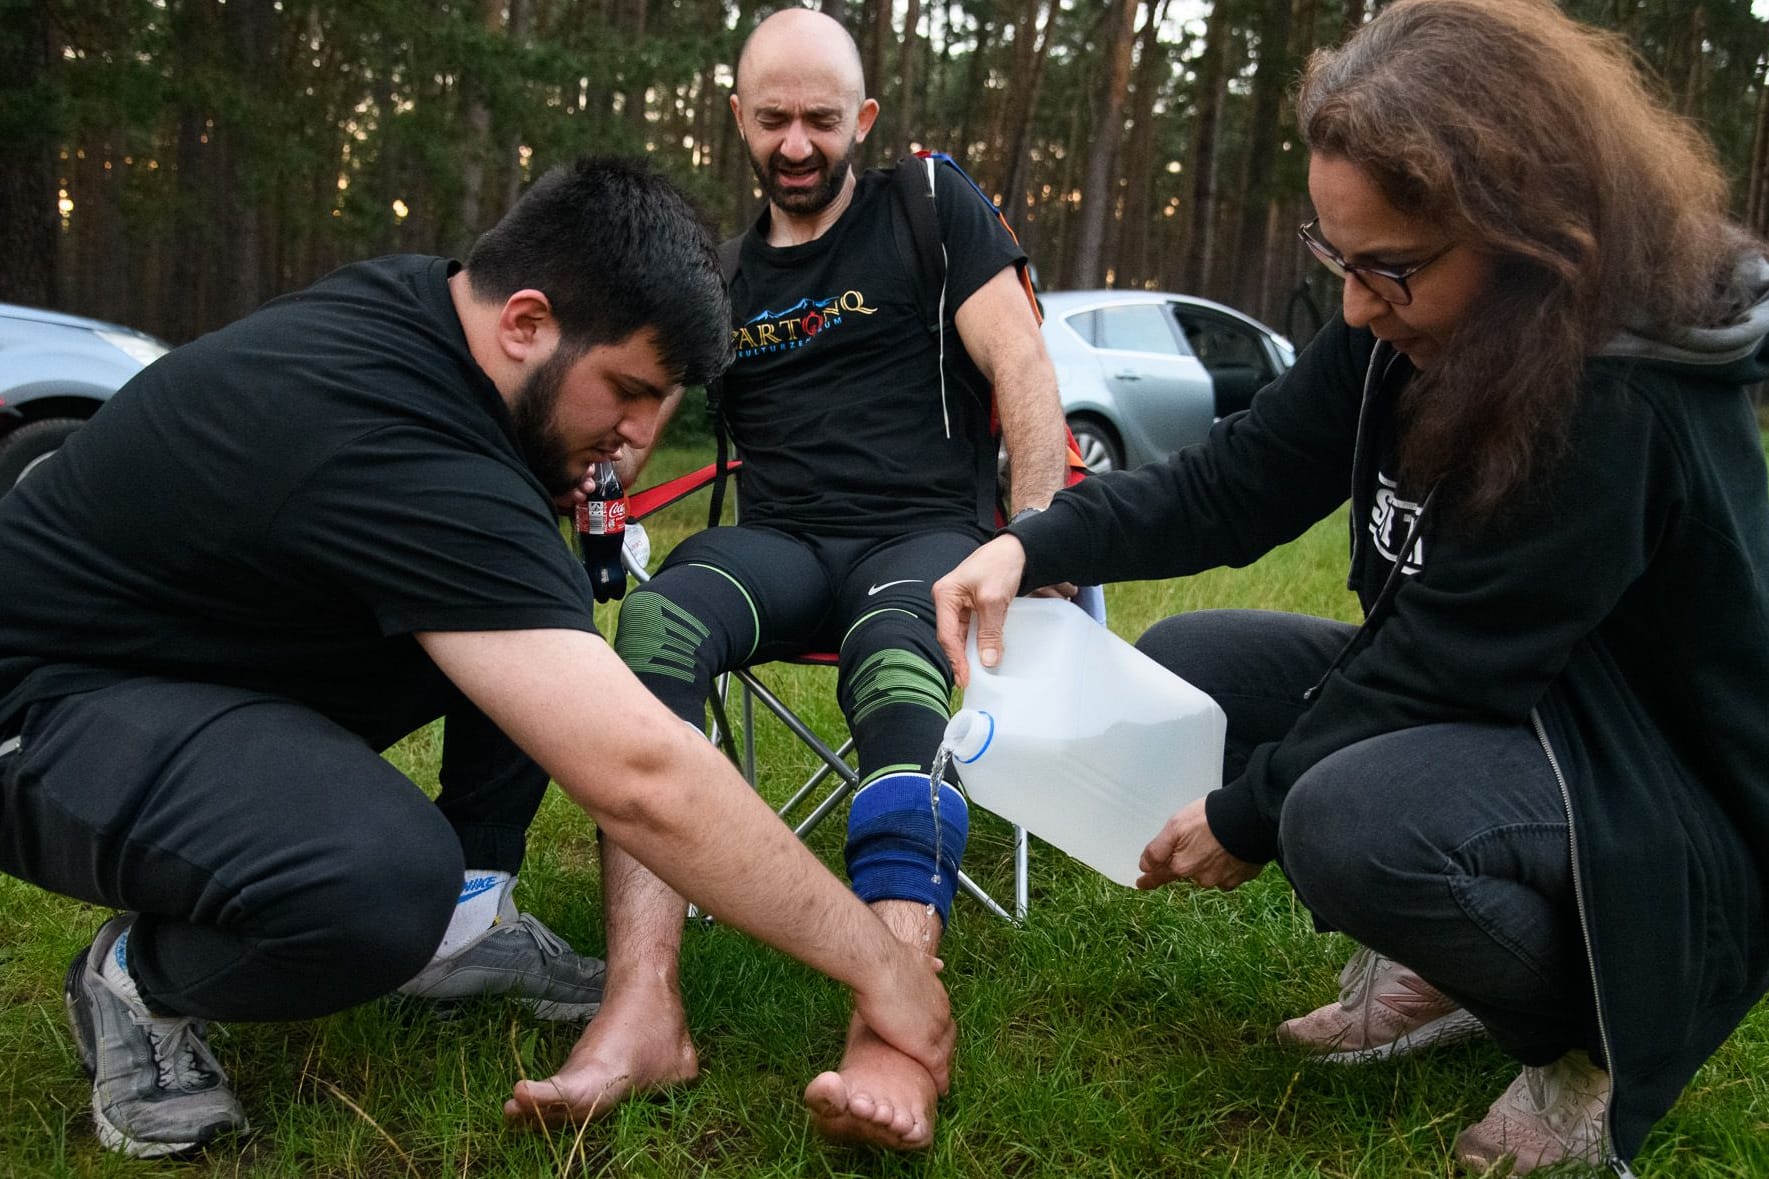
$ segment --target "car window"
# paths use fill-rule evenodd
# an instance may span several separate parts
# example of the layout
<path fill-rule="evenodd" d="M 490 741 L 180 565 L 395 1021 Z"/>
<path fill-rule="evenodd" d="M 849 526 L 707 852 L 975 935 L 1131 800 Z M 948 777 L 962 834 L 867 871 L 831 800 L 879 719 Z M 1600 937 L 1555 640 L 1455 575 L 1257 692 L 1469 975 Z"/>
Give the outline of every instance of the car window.
<path fill-rule="evenodd" d="M 1065 323 L 1081 337 L 1088 344 L 1097 347 L 1099 343 L 1099 333 L 1098 322 L 1100 317 L 1098 311 L 1084 311 L 1071 314 L 1065 318 Z"/>
<path fill-rule="evenodd" d="M 1192 350 L 1207 368 L 1234 366 L 1247 366 L 1267 380 L 1272 376 L 1267 355 L 1253 332 L 1238 325 L 1213 317 L 1197 315 L 1175 308 L 1175 316 Z"/>
<path fill-rule="evenodd" d="M 1137 304 L 1128 306 L 1106 307 L 1086 314 L 1091 317 L 1091 334 L 1082 334 L 1098 347 L 1104 349 L 1184 355 L 1187 350 L 1172 330 L 1161 307 L 1151 304 Z"/>

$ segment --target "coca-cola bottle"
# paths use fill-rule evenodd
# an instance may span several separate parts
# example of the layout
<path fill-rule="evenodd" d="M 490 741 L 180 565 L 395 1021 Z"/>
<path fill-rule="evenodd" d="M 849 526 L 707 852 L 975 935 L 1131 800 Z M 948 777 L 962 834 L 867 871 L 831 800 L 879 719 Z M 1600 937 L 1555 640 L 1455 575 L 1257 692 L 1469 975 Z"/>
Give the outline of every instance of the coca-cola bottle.
<path fill-rule="evenodd" d="M 596 602 L 623 598 L 626 587 L 626 572 L 621 558 L 628 505 L 612 461 L 602 461 L 592 465 L 589 473 L 595 483 L 585 502 L 575 505 L 575 529 L 578 537 L 582 562 L 591 582 Z"/>

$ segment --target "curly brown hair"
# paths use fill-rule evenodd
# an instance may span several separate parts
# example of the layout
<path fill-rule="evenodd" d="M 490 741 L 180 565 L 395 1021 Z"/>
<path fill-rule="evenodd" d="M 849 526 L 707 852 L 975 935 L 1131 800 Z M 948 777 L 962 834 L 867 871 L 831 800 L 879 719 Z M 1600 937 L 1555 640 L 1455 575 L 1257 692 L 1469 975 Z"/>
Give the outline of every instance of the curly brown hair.
<path fill-rule="evenodd" d="M 1461 520 L 1478 525 L 1511 506 L 1563 449 L 1586 358 L 1623 327 L 1716 323 L 1737 308 L 1729 278 L 1749 238 L 1726 218 L 1727 184 L 1708 140 L 1655 97 L 1621 39 L 1571 20 L 1545 0 L 1399 0 L 1336 49 L 1316 51 L 1308 63 L 1297 100 L 1298 121 L 1310 152 L 1343 158 L 1361 169 L 1398 211 L 1429 220 L 1496 259 L 1494 283 L 1447 343 L 1442 359 L 1410 381 L 1401 403 L 1403 475 L 1423 485 L 1442 484 Z"/>

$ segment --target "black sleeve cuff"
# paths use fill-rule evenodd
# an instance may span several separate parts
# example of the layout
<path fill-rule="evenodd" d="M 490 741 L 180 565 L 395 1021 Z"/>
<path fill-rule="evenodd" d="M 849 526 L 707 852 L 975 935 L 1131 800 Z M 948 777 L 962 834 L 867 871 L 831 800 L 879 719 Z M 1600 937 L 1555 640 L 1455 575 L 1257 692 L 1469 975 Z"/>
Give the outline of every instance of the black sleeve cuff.
<path fill-rule="evenodd" d="M 1262 864 L 1277 858 L 1277 829 L 1263 815 L 1256 804 L 1251 786 L 1244 777 L 1206 795 L 1205 803 L 1207 822 L 1212 834 L 1227 852 L 1248 863 Z"/>
<path fill-rule="evenodd" d="M 1088 538 L 1086 527 L 1078 522 L 1072 507 L 1061 492 L 1046 510 L 1019 518 L 1002 529 L 1001 533 L 1012 535 L 1020 541 L 1026 557 L 1019 593 L 1023 594 L 1068 579 L 1062 566 L 1072 562 Z"/>

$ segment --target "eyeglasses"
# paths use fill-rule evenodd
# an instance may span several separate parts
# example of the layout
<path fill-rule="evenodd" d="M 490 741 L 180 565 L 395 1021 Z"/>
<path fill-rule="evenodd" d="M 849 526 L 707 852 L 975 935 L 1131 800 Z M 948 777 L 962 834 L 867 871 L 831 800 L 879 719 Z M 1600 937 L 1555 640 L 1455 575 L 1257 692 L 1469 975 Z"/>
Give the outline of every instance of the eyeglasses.
<path fill-rule="evenodd" d="M 1410 305 L 1413 297 L 1407 281 L 1452 250 L 1455 244 L 1451 243 L 1420 262 L 1401 269 L 1349 264 L 1338 251 L 1315 236 L 1312 232 L 1319 223 L 1316 217 L 1298 228 L 1298 236 L 1317 260 L 1334 275 L 1341 278 L 1352 277 L 1379 299 L 1397 306 Z"/>

